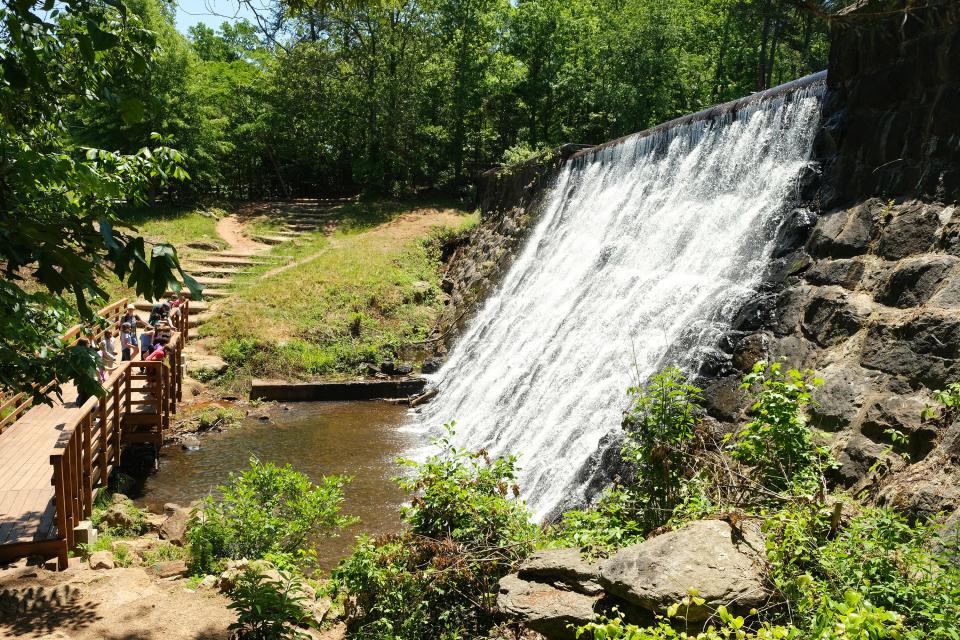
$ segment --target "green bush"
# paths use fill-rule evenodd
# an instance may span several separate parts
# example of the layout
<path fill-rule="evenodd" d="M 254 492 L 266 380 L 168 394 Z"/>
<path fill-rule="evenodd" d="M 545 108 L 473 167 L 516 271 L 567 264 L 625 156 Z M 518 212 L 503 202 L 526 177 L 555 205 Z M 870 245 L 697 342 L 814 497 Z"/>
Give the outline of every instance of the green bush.
<path fill-rule="evenodd" d="M 677 509 L 683 505 L 689 514 L 699 507 L 688 503 L 703 498 L 699 493 L 691 493 L 690 478 L 699 478 L 693 466 L 696 428 L 703 416 L 701 389 L 689 384 L 679 368 L 670 367 L 652 377 L 646 385 L 628 389 L 632 401 L 623 421 L 625 435 L 621 450 L 623 461 L 630 467 L 633 478 L 621 486 L 609 491 L 591 509 L 570 511 L 564 514 L 561 522 L 552 532 L 555 541 L 600 552 L 612 550 L 640 540 L 651 531 L 669 522 Z"/>
<path fill-rule="evenodd" d="M 249 469 L 238 475 L 231 474 L 230 482 L 218 488 L 220 501 L 209 496 L 194 514 L 188 526 L 191 566 L 194 573 L 211 573 L 218 562 L 224 559 L 267 559 L 282 567 L 309 567 L 315 563 L 315 552 L 307 546 L 311 538 L 334 534 L 357 520 L 340 514 L 344 487 L 350 479 L 340 476 L 325 477 L 316 485 L 307 476 L 288 465 L 281 467 L 251 458 Z"/>
<path fill-rule="evenodd" d="M 751 410 L 753 418 L 737 432 L 730 448 L 732 456 L 737 460 L 753 467 L 753 473 L 764 488 L 774 492 L 808 492 L 820 488 L 822 475 L 818 473 L 820 460 L 804 411 L 811 402 L 811 392 L 823 382 L 808 370 L 803 372 L 793 369 L 783 373 L 781 364 L 759 361 L 743 381 L 742 388 L 755 394 Z"/>
<path fill-rule="evenodd" d="M 901 618 L 896 614 L 873 605 L 856 592 L 848 591 L 842 600 L 831 600 L 825 620 L 826 626 L 813 634 L 793 624 L 777 624 L 763 621 L 750 624 L 743 616 L 735 616 L 723 606 L 719 606 L 714 617 L 718 623 L 711 624 L 703 631 L 692 635 L 678 629 L 683 623 L 683 603 L 671 606 L 668 610 L 674 615 L 659 618 L 656 625 L 647 627 L 626 624 L 620 619 L 605 619 L 577 628 L 576 637 L 597 640 L 783 640 L 880 640 L 900 638 Z M 672 622 L 669 618 L 679 618 Z"/>
<path fill-rule="evenodd" d="M 256 569 L 248 569 L 240 577 L 230 595 L 231 603 L 228 607 L 236 612 L 237 620 L 229 626 L 239 640 L 277 640 L 289 638 L 310 638 L 300 627 L 316 625 L 310 616 L 304 581 L 294 573 L 281 571 L 279 581 L 272 579 Z"/>
<path fill-rule="evenodd" d="M 772 577 L 777 588 L 790 602 L 795 613 L 814 631 L 828 627 L 833 603 L 842 599 L 851 591 L 904 617 L 904 638 L 956 639 L 960 628 L 960 555 L 956 536 L 944 535 L 941 525 L 910 522 L 889 508 L 865 508 L 841 527 L 832 509 L 807 503 L 797 503 L 772 515 L 768 520 L 768 557 L 773 568 Z M 934 551 L 934 543 L 942 548 Z"/>
<path fill-rule="evenodd" d="M 361 537 L 351 556 L 341 562 L 332 574 L 331 591 L 344 597 L 351 638 L 427 639 L 483 636 L 494 624 L 497 581 L 532 550 L 539 529 L 530 523 L 525 505 L 516 499 L 515 458 L 509 457 L 490 459 L 484 452 L 472 453 L 455 448 L 450 444 L 451 424 L 447 436 L 434 442 L 442 451 L 423 463 L 404 461 L 413 471 L 412 477 L 397 479 L 401 487 L 415 494 L 410 506 L 402 510 L 402 518 L 409 528 L 404 534 L 379 540 Z"/>

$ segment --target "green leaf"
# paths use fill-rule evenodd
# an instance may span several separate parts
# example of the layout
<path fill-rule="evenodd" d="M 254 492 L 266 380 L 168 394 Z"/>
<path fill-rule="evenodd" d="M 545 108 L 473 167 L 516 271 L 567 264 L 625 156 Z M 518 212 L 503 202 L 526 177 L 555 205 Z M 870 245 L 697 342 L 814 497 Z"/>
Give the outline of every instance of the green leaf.
<path fill-rule="evenodd" d="M 93 45 L 93 48 L 97 51 L 102 51 L 115 47 L 119 42 L 119 36 L 104 30 L 92 20 L 87 20 L 87 30 Z"/>
<path fill-rule="evenodd" d="M 137 124 L 143 120 L 145 113 L 145 107 L 142 101 L 136 98 L 130 97 L 126 97 L 120 103 L 118 109 L 124 121 L 127 125 Z"/>

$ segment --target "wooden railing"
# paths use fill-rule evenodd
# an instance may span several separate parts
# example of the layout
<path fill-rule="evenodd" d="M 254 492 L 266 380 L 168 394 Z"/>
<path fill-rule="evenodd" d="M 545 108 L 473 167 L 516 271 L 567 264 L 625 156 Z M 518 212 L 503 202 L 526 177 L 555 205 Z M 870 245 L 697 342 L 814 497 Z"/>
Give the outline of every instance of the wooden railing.
<path fill-rule="evenodd" d="M 14 423 L 33 406 L 34 395 L 22 392 L 5 398 L 0 393 L 0 434 L 8 426 Z M 106 328 L 117 329 L 129 300 L 125 298 L 101 309 L 96 313 L 99 317 L 107 321 L 106 327 L 96 327 L 92 333 L 95 340 L 99 340 L 104 334 Z M 76 345 L 83 330 L 83 325 L 75 325 L 65 332 L 61 339 L 70 346 Z M 41 394 L 45 394 L 55 384 L 51 381 L 41 390 Z"/>
<path fill-rule="evenodd" d="M 50 456 L 57 537 L 62 543 L 58 548 L 58 565 L 62 569 L 67 566 L 68 551 L 76 546 L 74 531 L 80 522 L 90 517 L 96 493 L 107 486 L 110 472 L 121 463 L 121 446 L 132 443 L 150 443 L 158 448 L 162 445 L 164 432 L 169 427 L 170 416 L 176 409 L 176 389 L 180 387 L 181 370 L 163 361 L 127 361 L 121 363 L 104 383 L 104 396 L 89 398 L 74 418 L 64 428 Z M 180 336 L 175 333 L 176 343 L 174 353 L 179 352 Z"/>

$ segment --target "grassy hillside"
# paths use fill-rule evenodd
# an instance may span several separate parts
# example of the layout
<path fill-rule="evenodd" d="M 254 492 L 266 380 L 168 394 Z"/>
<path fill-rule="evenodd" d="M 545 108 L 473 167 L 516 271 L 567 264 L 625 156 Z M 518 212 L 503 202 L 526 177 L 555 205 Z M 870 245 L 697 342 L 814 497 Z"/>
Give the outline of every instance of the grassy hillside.
<path fill-rule="evenodd" d="M 270 253 L 284 257 L 274 265 L 259 267 L 238 281 L 235 294 L 218 306 L 216 317 L 201 328 L 199 335 L 208 338 L 231 366 L 229 378 L 243 380 L 251 376 L 305 378 L 355 375 L 363 365 L 409 354 L 410 347 L 429 336 L 442 303 L 439 286 L 441 276 L 440 247 L 446 236 L 464 231 L 477 222 L 479 215 L 454 207 L 390 202 L 370 204 L 351 204 L 336 208 L 326 231 L 309 234 L 295 244 L 275 247 Z"/>

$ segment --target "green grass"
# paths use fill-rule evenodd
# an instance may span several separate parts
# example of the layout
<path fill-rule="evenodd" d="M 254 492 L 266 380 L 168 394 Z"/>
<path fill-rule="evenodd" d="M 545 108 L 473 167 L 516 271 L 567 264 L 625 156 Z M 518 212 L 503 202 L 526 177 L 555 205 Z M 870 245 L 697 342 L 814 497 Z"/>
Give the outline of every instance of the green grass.
<path fill-rule="evenodd" d="M 217 319 L 201 327 L 200 335 L 218 338 L 220 351 L 231 367 L 228 379 L 245 379 L 252 376 L 300 379 L 354 375 L 362 363 L 377 363 L 389 357 L 417 358 L 416 345 L 429 336 L 443 303 L 440 288 L 440 238 L 468 229 L 478 222 L 478 215 L 461 209 L 394 202 L 352 203 L 336 209 L 336 231 L 327 237 L 320 233 L 307 234 L 297 246 L 286 244 L 271 249 L 275 255 L 290 256 L 278 264 L 297 264 L 279 273 L 264 275 L 276 266 L 262 266 L 238 280 L 237 295 Z M 434 209 L 427 221 L 399 216 Z M 430 226 L 432 219 L 441 223 L 437 229 Z"/>
<path fill-rule="evenodd" d="M 175 246 L 181 259 L 204 251 L 189 248 L 185 245 L 194 242 L 205 242 L 222 248 L 227 245 L 216 232 L 216 218 L 227 214 L 224 210 L 215 208 L 162 206 L 158 207 L 131 209 L 120 216 L 127 227 L 124 231 L 136 235 L 142 235 L 148 243 L 169 243 Z M 136 291 L 111 275 L 100 283 L 108 295 L 103 302 L 106 304 L 126 297 L 131 299 L 136 297 Z"/>

